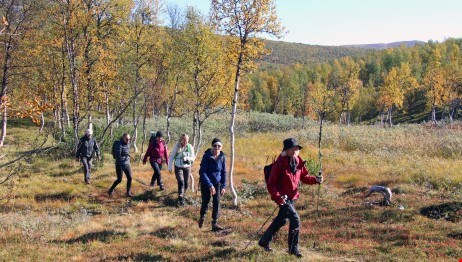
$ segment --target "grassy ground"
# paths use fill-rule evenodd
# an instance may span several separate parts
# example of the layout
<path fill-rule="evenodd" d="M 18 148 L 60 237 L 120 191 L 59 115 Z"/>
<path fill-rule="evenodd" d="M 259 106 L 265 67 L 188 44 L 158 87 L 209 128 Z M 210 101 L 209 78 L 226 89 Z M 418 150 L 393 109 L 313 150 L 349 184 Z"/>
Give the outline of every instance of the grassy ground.
<path fill-rule="evenodd" d="M 148 261 L 195 261 L 226 260 L 277 261 L 298 260 L 286 254 L 287 226 L 279 232 L 274 242 L 275 253 L 266 254 L 255 245 L 259 229 L 276 207 L 270 200 L 263 183 L 263 166 L 282 149 L 282 139 L 291 136 L 298 138 L 304 146 L 302 157 L 314 160 L 317 156 L 317 127 L 313 125 L 304 130 L 296 130 L 288 132 L 246 133 L 239 135 L 236 146 L 238 154 L 236 161 L 235 179 L 240 198 L 240 206 L 233 209 L 229 193 L 223 198 L 220 222 L 229 230 L 219 233 L 210 232 L 210 213 L 203 229 L 197 227 L 200 194 L 188 191 L 188 206 L 176 208 L 176 181 L 173 174 L 162 171 L 167 189 L 163 191 L 146 187 L 152 173 L 150 166 L 132 163 L 134 174 L 133 191 L 136 196 L 132 199 L 124 198 L 125 178 L 111 198 L 107 196 L 107 190 L 115 179 L 112 157 L 107 153 L 105 162 L 96 164 L 90 185 L 84 185 L 80 164 L 72 159 L 60 159 L 48 156 L 27 159 L 19 176 L 0 187 L 0 261 L 89 261 L 111 260 Z M 323 142 L 324 170 L 326 182 L 321 188 L 319 203 L 317 196 L 317 186 L 302 186 L 300 199 L 296 204 L 302 220 L 301 249 L 305 260 L 324 261 L 455 261 L 462 257 L 462 164 L 460 160 L 462 145 L 461 130 L 435 129 L 414 125 L 384 129 L 368 126 L 341 127 L 333 125 L 326 127 Z M 11 140 L 0 154 L 13 155 L 31 146 L 35 131 L 18 125 L 10 130 Z M 374 183 L 388 186 L 394 190 L 393 206 L 387 207 L 368 204 L 381 199 L 379 195 L 365 198 L 363 192 Z M 196 182 L 199 161 L 193 166 Z"/>

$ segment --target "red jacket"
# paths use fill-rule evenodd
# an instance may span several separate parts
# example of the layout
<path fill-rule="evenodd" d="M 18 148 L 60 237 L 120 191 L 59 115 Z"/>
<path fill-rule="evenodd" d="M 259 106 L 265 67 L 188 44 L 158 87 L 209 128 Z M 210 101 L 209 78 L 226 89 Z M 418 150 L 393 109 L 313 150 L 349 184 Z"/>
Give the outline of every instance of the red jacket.
<path fill-rule="evenodd" d="M 159 142 L 158 144 L 156 140 L 152 140 L 154 141 L 150 142 L 145 155 L 144 156 L 143 163 L 145 163 L 147 159 L 148 155 L 150 157 L 149 159 L 151 163 L 156 162 L 160 165 L 162 164 L 164 158 L 167 163 L 168 161 L 168 153 L 167 146 L 164 141 Z"/>
<path fill-rule="evenodd" d="M 270 178 L 269 176 L 267 187 L 272 199 L 278 204 L 282 204 L 281 196 L 287 195 L 289 200 L 298 199 L 299 195 L 298 187 L 299 181 L 306 184 L 317 184 L 315 176 L 310 176 L 308 170 L 304 167 L 305 162 L 298 156 L 296 159 L 297 163 L 297 166 L 295 174 L 291 172 L 291 168 L 289 162 L 290 157 L 280 155 L 273 165 L 271 169 Z"/>

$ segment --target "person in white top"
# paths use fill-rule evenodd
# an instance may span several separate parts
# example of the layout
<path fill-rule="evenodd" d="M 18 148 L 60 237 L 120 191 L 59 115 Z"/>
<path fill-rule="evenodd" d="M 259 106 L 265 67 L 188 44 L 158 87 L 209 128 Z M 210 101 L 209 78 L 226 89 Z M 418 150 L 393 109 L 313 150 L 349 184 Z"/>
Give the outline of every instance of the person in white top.
<path fill-rule="evenodd" d="M 185 205 L 185 193 L 188 187 L 188 180 L 191 173 L 191 166 L 195 159 L 194 149 L 192 145 L 188 143 L 189 141 L 189 136 L 185 134 L 181 134 L 180 138 L 178 143 L 176 143 L 169 157 L 168 164 L 168 168 L 169 172 L 172 172 L 173 166 L 178 185 L 178 205 Z"/>

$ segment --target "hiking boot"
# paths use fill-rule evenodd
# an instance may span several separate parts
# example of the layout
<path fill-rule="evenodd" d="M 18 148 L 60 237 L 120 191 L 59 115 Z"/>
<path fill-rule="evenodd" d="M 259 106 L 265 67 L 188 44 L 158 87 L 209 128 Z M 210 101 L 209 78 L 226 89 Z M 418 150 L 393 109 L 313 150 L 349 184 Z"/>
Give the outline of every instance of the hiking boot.
<path fill-rule="evenodd" d="M 159 186 L 161 191 L 163 191 L 165 189 L 163 185 L 163 184 Z"/>
<path fill-rule="evenodd" d="M 200 217 L 198 221 L 198 224 L 199 228 L 202 228 L 204 221 L 204 217 Z"/>
<path fill-rule="evenodd" d="M 302 258 L 303 256 L 300 252 L 299 250 L 296 250 L 288 253 L 291 255 L 293 255 L 297 257 L 298 258 Z"/>
<path fill-rule="evenodd" d="M 126 194 L 127 197 L 134 197 L 134 196 L 129 190 Z"/>
<path fill-rule="evenodd" d="M 268 252 L 272 252 L 274 250 L 270 248 L 269 243 L 265 243 L 261 240 L 259 240 L 258 243 L 258 245 L 264 249 L 264 251 Z"/>
<path fill-rule="evenodd" d="M 114 191 L 115 190 L 111 188 L 110 190 L 109 188 L 108 194 L 111 198 L 112 196 Z"/>
<path fill-rule="evenodd" d="M 217 232 L 223 230 L 224 228 L 216 224 L 212 224 L 212 230 L 213 232 Z"/>

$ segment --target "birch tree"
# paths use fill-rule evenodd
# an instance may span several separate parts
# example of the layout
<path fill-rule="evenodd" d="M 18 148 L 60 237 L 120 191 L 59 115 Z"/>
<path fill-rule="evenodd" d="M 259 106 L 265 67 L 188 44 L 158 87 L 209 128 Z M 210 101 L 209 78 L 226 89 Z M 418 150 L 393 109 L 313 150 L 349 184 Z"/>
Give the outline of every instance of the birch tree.
<path fill-rule="evenodd" d="M 212 0 L 212 15 L 217 24 L 218 31 L 239 39 L 235 47 L 235 54 L 234 93 L 232 103 L 230 127 L 229 126 L 231 152 L 229 173 L 230 187 L 233 197 L 233 203 L 236 207 L 238 203 L 237 194 L 234 185 L 233 177 L 235 156 L 235 134 L 234 130 L 240 89 L 240 81 L 242 75 L 250 65 L 253 60 L 261 54 L 264 48 L 255 37 L 260 34 L 266 34 L 278 37 L 282 36 L 283 29 L 277 17 L 274 0 Z"/>

